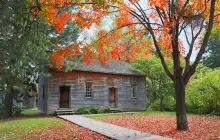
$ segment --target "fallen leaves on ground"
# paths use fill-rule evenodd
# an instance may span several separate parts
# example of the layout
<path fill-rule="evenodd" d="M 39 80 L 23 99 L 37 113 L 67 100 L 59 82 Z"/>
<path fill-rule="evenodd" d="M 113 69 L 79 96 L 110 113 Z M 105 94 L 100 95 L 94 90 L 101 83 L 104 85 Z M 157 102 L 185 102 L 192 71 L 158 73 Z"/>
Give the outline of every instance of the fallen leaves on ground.
<path fill-rule="evenodd" d="M 187 131 L 180 131 L 176 130 L 176 118 L 172 116 L 148 116 L 136 115 L 135 116 L 131 116 L 109 117 L 104 118 L 106 119 L 101 119 L 101 121 L 112 124 L 118 125 L 127 128 L 137 130 L 143 132 L 154 134 L 171 138 L 178 140 L 213 140 L 220 139 L 220 117 L 214 116 L 196 116 L 198 115 L 188 117 L 189 130 Z"/>

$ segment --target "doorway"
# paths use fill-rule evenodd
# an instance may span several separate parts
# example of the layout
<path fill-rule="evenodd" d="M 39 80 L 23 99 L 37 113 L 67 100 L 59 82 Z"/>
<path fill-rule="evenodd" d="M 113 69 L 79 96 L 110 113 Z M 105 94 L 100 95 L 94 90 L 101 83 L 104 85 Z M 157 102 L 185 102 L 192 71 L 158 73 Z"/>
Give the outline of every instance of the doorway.
<path fill-rule="evenodd" d="M 69 108 L 70 106 L 69 107 L 70 103 L 70 97 L 69 93 L 70 91 L 70 87 L 68 86 L 60 86 L 60 108 Z"/>
<path fill-rule="evenodd" d="M 109 104 L 111 108 L 117 108 L 117 103 L 118 105 L 117 101 L 118 103 L 117 98 L 117 89 L 115 88 L 109 88 Z"/>

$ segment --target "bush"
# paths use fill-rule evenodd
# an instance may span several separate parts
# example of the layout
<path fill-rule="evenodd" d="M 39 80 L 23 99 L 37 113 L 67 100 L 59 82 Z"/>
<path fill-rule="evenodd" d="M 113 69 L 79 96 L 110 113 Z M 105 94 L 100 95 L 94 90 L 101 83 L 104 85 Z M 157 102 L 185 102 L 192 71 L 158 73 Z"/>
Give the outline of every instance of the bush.
<path fill-rule="evenodd" d="M 160 104 L 159 100 L 157 100 L 152 103 L 150 105 L 148 109 L 148 111 L 160 111 Z"/>
<path fill-rule="evenodd" d="M 106 107 L 104 108 L 103 109 L 98 106 L 94 107 L 81 107 L 77 108 L 76 113 L 79 114 L 95 114 L 106 113 L 110 113 L 110 107 Z"/>
<path fill-rule="evenodd" d="M 97 114 L 102 113 L 102 111 L 100 107 L 93 107 L 89 109 L 89 112 L 92 114 Z"/>
<path fill-rule="evenodd" d="M 174 97 L 170 96 L 168 96 L 164 99 L 163 103 L 163 107 L 164 111 L 175 111 L 176 107 L 176 105 Z"/>
<path fill-rule="evenodd" d="M 106 107 L 101 111 L 104 113 L 110 113 L 110 107 Z"/>
<path fill-rule="evenodd" d="M 187 112 L 193 113 L 206 114 L 211 114 L 220 115 L 220 83 L 219 85 L 220 79 L 220 70 L 216 69 L 212 70 L 206 70 L 205 74 L 204 72 L 202 72 L 198 73 L 196 79 L 192 80 L 189 84 L 186 91 L 186 98 Z"/>
<path fill-rule="evenodd" d="M 89 108 L 83 107 L 79 107 L 78 109 L 77 107 L 76 113 L 79 114 L 90 114 L 89 110 L 87 109 Z"/>
<path fill-rule="evenodd" d="M 163 101 L 163 111 L 175 111 L 175 99 L 171 96 L 167 96 Z M 152 103 L 150 105 L 148 109 L 148 111 L 160 111 L 160 100 L 157 100 Z"/>
<path fill-rule="evenodd" d="M 14 116 L 20 116 L 23 110 L 24 109 L 14 107 L 12 110 L 13 117 Z"/>

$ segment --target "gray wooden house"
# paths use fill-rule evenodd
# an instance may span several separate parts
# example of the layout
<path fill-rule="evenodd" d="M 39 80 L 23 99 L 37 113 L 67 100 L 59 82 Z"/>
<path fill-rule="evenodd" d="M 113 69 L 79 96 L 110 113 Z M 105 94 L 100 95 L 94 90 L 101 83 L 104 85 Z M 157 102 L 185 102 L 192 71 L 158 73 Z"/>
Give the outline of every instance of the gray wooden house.
<path fill-rule="evenodd" d="M 91 107 L 92 106 L 109 107 L 112 109 L 117 109 L 123 111 L 142 110 L 146 110 L 146 83 L 145 74 L 135 69 L 126 62 L 118 61 L 114 60 L 106 63 L 104 66 L 99 63 L 88 65 L 84 65 L 79 62 L 74 62 L 74 68 L 67 72 L 57 71 L 49 68 L 49 72 L 53 75 L 49 77 L 39 76 L 38 104 L 38 108 L 40 112 L 48 114 L 54 114 L 58 110 L 75 110 L 79 107 L 87 106 Z"/>

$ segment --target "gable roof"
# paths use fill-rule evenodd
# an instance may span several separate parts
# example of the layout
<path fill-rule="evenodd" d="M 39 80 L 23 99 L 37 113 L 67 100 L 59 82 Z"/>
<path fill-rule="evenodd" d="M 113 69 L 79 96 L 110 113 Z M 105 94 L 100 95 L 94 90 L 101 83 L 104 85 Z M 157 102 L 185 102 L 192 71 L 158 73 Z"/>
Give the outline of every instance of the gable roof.
<path fill-rule="evenodd" d="M 93 72 L 104 73 L 113 74 L 130 75 L 140 76 L 144 76 L 146 75 L 142 72 L 134 68 L 129 64 L 127 62 L 116 60 L 112 60 L 107 62 L 105 63 L 107 64 L 101 65 L 99 61 L 95 61 L 97 62 L 95 64 L 91 64 L 87 65 L 83 64 L 80 62 L 72 61 L 67 63 L 70 63 L 75 66 L 70 70 L 80 71 Z"/>

